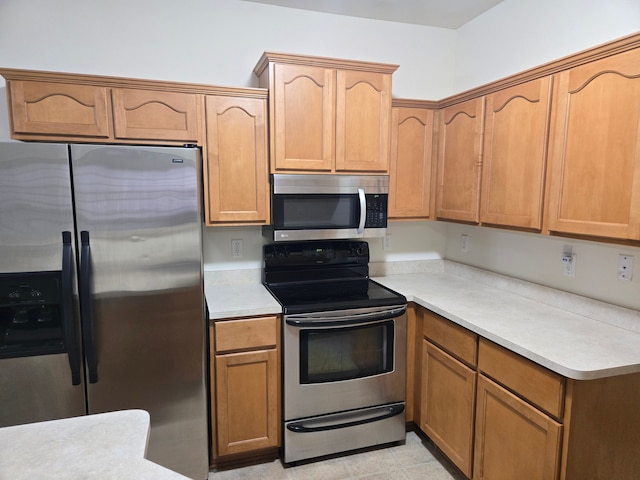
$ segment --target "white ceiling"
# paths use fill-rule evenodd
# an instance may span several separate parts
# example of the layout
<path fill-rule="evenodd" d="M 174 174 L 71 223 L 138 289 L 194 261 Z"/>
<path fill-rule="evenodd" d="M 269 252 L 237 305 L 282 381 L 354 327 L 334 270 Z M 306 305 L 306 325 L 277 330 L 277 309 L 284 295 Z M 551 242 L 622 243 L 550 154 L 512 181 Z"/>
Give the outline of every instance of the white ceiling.
<path fill-rule="evenodd" d="M 504 0 L 244 0 L 260 3 L 307 10 L 365 18 L 438 27 L 456 29 L 503 1 Z"/>

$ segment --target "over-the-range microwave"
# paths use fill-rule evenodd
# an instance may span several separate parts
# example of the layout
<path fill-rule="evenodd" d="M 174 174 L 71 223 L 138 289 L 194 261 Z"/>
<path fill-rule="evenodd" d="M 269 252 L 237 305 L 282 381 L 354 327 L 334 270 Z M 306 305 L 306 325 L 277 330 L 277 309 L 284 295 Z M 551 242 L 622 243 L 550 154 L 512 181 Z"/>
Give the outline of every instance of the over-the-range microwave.
<path fill-rule="evenodd" d="M 290 241 L 382 237 L 386 235 L 388 215 L 387 210 L 389 177 L 384 175 L 291 174 L 275 174 L 271 176 L 272 183 L 272 225 L 263 228 L 263 234 L 272 241 Z"/>

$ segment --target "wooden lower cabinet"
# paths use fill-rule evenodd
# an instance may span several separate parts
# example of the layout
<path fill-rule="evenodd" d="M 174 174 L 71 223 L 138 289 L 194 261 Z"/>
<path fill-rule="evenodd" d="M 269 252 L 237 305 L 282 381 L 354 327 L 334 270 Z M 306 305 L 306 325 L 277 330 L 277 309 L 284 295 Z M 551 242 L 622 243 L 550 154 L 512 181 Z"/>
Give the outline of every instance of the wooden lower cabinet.
<path fill-rule="evenodd" d="M 271 349 L 258 351 L 223 355 L 216 355 L 216 380 L 217 384 L 216 399 L 217 404 L 218 454 L 223 455 L 248 452 L 278 445 L 277 432 L 278 428 L 277 419 L 277 350 Z"/>
<path fill-rule="evenodd" d="M 562 425 L 521 399 L 482 375 L 478 375 L 478 380 L 474 474 L 474 480 L 558 480 L 560 460 Z"/>
<path fill-rule="evenodd" d="M 421 341 L 421 349 L 416 349 L 414 373 L 415 389 L 414 422 L 467 478 L 477 480 L 637 480 L 640 467 L 640 421 L 638 395 L 640 391 L 640 373 L 588 380 L 569 379 L 552 371 L 415 304 L 410 304 L 416 327 L 414 339 Z"/>
<path fill-rule="evenodd" d="M 422 355 L 422 403 L 420 427 L 445 454 L 467 477 L 471 478 L 474 428 L 474 413 L 476 382 L 476 372 L 426 340 L 423 340 Z"/>
<path fill-rule="evenodd" d="M 211 358 L 212 446 L 214 464 L 237 461 L 247 457 L 262 456 L 270 449 L 275 457 L 280 441 L 280 400 L 279 317 L 275 316 L 222 320 L 211 323 L 212 354 Z"/>

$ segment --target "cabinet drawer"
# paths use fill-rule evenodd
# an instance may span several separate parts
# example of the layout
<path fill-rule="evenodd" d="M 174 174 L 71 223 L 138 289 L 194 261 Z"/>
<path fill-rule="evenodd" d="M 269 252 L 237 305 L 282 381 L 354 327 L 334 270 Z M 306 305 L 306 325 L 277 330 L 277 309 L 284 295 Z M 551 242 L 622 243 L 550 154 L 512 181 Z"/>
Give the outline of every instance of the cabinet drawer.
<path fill-rule="evenodd" d="M 494 344 L 484 339 L 479 340 L 478 369 L 498 382 L 556 418 L 562 419 L 564 402 L 565 384 L 565 378 L 516 354 Z"/>
<path fill-rule="evenodd" d="M 278 318 L 275 316 L 255 318 L 222 321 L 216 322 L 214 327 L 215 333 L 215 351 L 219 352 L 269 347 L 275 347 L 277 344 L 277 326 Z"/>
<path fill-rule="evenodd" d="M 477 342 L 478 336 L 472 332 L 462 327 L 431 312 L 425 311 L 423 318 L 423 335 L 442 348 L 463 362 L 470 366 L 475 367 L 477 363 Z"/>

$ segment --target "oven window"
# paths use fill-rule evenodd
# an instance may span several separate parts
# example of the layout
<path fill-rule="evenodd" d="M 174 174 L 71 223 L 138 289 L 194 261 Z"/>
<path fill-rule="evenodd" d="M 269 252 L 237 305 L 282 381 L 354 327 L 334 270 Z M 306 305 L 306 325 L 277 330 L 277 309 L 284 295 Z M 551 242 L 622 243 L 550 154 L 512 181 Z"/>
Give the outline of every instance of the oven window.
<path fill-rule="evenodd" d="M 323 194 L 285 195 L 274 195 L 274 220 L 276 229 L 310 229 L 333 228 L 357 228 L 359 215 L 359 203 L 357 195 Z"/>
<path fill-rule="evenodd" d="M 332 329 L 305 329 L 300 332 L 300 350 L 301 354 L 300 383 L 305 384 L 340 381 L 365 377 L 386 373 L 393 370 L 394 321 L 390 321 L 369 326 L 344 327 Z"/>

